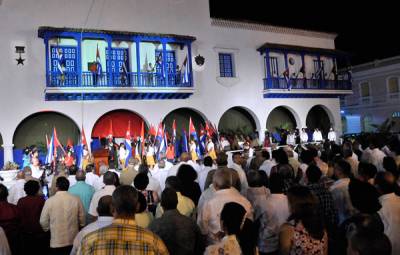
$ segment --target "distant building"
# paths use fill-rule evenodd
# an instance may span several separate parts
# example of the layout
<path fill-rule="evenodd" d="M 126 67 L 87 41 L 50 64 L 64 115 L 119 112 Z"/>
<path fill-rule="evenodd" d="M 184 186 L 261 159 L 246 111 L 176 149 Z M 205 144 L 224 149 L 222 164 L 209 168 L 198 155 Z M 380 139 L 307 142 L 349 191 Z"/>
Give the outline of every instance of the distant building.
<path fill-rule="evenodd" d="M 378 126 L 390 126 L 389 130 L 393 132 L 400 132 L 400 56 L 396 56 L 359 65 L 352 67 L 352 84 L 353 94 L 345 96 L 341 101 L 341 109 L 344 133 L 372 132 L 376 130 Z"/>

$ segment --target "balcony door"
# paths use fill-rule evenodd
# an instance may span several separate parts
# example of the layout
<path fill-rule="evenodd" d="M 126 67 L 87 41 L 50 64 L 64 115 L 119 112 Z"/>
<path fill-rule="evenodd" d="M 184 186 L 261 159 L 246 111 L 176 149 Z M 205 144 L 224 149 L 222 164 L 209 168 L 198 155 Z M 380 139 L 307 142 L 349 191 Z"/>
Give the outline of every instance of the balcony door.
<path fill-rule="evenodd" d="M 166 72 L 168 73 L 169 77 L 169 84 L 174 84 L 175 82 L 175 76 L 177 72 L 176 67 L 176 62 L 175 51 L 166 50 Z M 155 53 L 155 58 L 157 77 L 157 82 L 159 82 L 161 77 L 165 77 L 163 70 L 162 61 L 164 60 L 163 57 L 163 51 L 161 50 L 156 50 Z"/>
<path fill-rule="evenodd" d="M 129 49 L 125 48 L 112 48 L 111 50 L 111 54 L 109 54 L 109 51 L 107 47 L 106 52 L 106 59 L 108 64 L 109 62 L 109 69 L 108 71 L 112 73 L 113 84 L 117 86 L 127 86 L 130 84 L 129 81 Z"/>
<path fill-rule="evenodd" d="M 51 52 L 51 84 L 55 86 L 77 86 L 77 47 L 73 46 L 51 46 L 50 50 Z"/>

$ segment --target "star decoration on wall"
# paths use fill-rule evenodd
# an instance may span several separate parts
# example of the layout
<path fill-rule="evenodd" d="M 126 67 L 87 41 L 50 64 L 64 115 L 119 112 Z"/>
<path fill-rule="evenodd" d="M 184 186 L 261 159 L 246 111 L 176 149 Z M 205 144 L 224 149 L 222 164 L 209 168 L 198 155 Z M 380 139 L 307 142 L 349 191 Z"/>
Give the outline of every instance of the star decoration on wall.
<path fill-rule="evenodd" d="M 22 65 L 24 65 L 25 58 L 24 60 L 20 55 L 19 58 L 15 59 L 17 62 L 17 66 L 21 64 Z"/>

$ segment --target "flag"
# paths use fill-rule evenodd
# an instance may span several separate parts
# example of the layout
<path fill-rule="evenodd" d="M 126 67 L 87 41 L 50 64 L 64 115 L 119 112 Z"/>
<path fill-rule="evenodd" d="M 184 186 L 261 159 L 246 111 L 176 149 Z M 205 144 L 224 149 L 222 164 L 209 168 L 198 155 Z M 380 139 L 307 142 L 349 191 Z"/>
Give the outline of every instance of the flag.
<path fill-rule="evenodd" d="M 209 137 L 212 137 L 214 133 L 212 127 L 212 125 L 210 125 L 208 119 L 205 124 L 206 126 L 205 125 L 205 129 L 207 133 L 208 138 Z"/>
<path fill-rule="evenodd" d="M 161 158 L 161 157 L 162 152 L 165 156 L 168 144 L 167 143 L 167 139 L 165 129 L 165 124 L 162 131 L 161 135 L 161 139 L 159 148 L 157 156 L 157 160 L 160 160 Z"/>
<path fill-rule="evenodd" d="M 88 146 L 85 134 L 83 126 L 82 125 L 82 129 L 80 143 L 80 152 L 78 161 L 81 169 L 82 167 L 83 169 L 83 156 L 84 146 L 87 146 L 87 147 L 89 151 L 89 146 Z M 83 170 L 85 170 L 84 168 Z"/>
<path fill-rule="evenodd" d="M 155 136 L 156 136 L 157 132 L 154 126 L 151 124 L 149 132 L 150 135 Z"/>
<path fill-rule="evenodd" d="M 110 118 L 110 121 L 109 132 L 107 136 L 109 140 L 110 144 L 113 140 L 113 130 L 112 121 Z"/>
<path fill-rule="evenodd" d="M 187 135 L 185 129 L 183 129 L 182 138 L 182 148 L 181 152 L 189 152 L 188 148 L 188 144 Z"/>
<path fill-rule="evenodd" d="M 55 158 L 57 155 L 57 148 L 60 147 L 60 148 L 64 154 L 65 155 L 66 153 L 63 147 L 58 138 L 56 128 L 54 127 L 53 131 L 53 135 L 54 141 L 53 139 L 54 145 L 54 150 Z"/>
<path fill-rule="evenodd" d="M 322 72 L 323 72 L 323 65 L 320 63 L 319 67 L 315 74 L 315 78 L 318 79 L 322 78 L 320 77 Z"/>
<path fill-rule="evenodd" d="M 46 148 L 48 148 L 50 143 L 49 138 L 48 140 L 48 135 L 47 134 L 45 135 L 46 141 Z"/>
<path fill-rule="evenodd" d="M 289 73 L 289 69 L 287 68 L 283 73 L 284 78 L 285 78 L 288 90 L 291 90 L 291 87 Z"/>
<path fill-rule="evenodd" d="M 49 144 L 47 149 L 47 153 L 45 161 L 46 164 L 51 164 L 54 160 L 55 149 L 54 146 L 54 132 L 53 130 L 53 134 L 52 136 Z"/>
<path fill-rule="evenodd" d="M 65 64 L 65 59 L 61 48 L 57 48 L 56 52 L 57 54 L 57 69 L 58 73 L 62 76 L 64 75 L 65 66 L 64 62 Z"/>
<path fill-rule="evenodd" d="M 172 140 L 174 141 L 176 138 L 176 121 L 174 118 L 172 128 Z"/>
<path fill-rule="evenodd" d="M 128 150 L 128 154 L 125 160 L 125 166 L 127 166 L 129 158 L 132 156 L 132 148 L 131 143 L 130 126 L 130 120 L 128 123 L 128 126 L 125 138 L 125 149 Z"/>
<path fill-rule="evenodd" d="M 72 148 L 73 146 L 73 142 L 71 138 L 69 137 L 68 136 L 67 143 L 67 147 L 68 147 Z"/>
<path fill-rule="evenodd" d="M 182 84 L 190 83 L 189 82 L 189 70 L 188 63 L 187 59 L 188 61 L 187 54 L 183 62 L 181 70 L 183 69 Z M 179 78 L 181 78 L 180 76 Z"/>
<path fill-rule="evenodd" d="M 192 136 L 193 136 L 194 140 L 196 143 L 196 152 L 199 158 L 201 154 L 200 155 L 199 141 L 196 130 L 192 121 L 191 117 L 190 116 L 189 125 L 189 135 Z"/>
<path fill-rule="evenodd" d="M 102 73 L 102 69 L 100 55 L 98 46 L 97 44 L 96 57 L 96 73 L 97 75 L 101 75 Z"/>
<path fill-rule="evenodd" d="M 202 125 L 200 127 L 200 141 L 199 145 L 200 147 L 200 151 L 201 155 L 204 155 L 206 152 L 206 137 L 207 139 L 206 133 Z"/>
<path fill-rule="evenodd" d="M 145 151 L 144 148 L 145 150 L 144 145 L 145 134 L 144 127 L 144 121 L 142 121 L 141 129 L 140 138 L 140 144 L 141 146 L 139 151 L 141 155 L 142 156 L 143 156 Z"/>

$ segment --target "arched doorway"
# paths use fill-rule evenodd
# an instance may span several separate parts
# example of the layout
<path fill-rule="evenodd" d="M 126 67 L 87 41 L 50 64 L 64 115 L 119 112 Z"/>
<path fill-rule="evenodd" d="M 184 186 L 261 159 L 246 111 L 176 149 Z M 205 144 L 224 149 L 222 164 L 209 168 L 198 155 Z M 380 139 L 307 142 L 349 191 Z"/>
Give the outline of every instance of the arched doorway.
<path fill-rule="evenodd" d="M 199 135 L 200 130 L 201 126 L 205 127 L 205 123 L 206 119 L 204 115 L 201 113 L 193 109 L 189 108 L 179 108 L 172 111 L 165 116 L 163 120 L 163 124 L 165 125 L 165 128 L 169 134 L 172 134 L 172 126 L 175 119 L 176 125 L 176 129 L 177 135 L 178 137 L 182 135 L 184 129 L 187 133 L 189 130 L 189 123 L 190 117 L 192 120 L 195 128 L 198 135 Z"/>
<path fill-rule="evenodd" d="M 267 126 L 268 131 L 272 132 L 276 132 L 282 129 L 287 130 L 292 130 L 296 128 L 297 126 L 297 122 L 295 117 L 293 113 L 287 108 L 283 106 L 279 106 L 279 107 L 274 108 L 269 115 L 267 119 L 266 128 Z"/>
<path fill-rule="evenodd" d="M 256 122 L 251 114 L 245 109 L 241 107 L 234 107 L 227 110 L 222 116 L 219 122 L 218 127 L 219 132 L 230 135 L 236 134 L 251 135 L 257 130 Z"/>
<path fill-rule="evenodd" d="M 47 150 L 46 136 L 50 139 L 53 133 L 53 129 L 55 128 L 57 132 L 57 136 L 61 144 L 65 146 L 68 142 L 77 145 L 80 138 L 80 130 L 74 120 L 67 116 L 61 113 L 49 111 L 50 112 L 39 112 L 26 117 L 17 127 L 13 137 L 14 151 L 14 161 L 20 165 L 22 164 L 22 152 L 23 148 L 33 145 L 37 146 L 40 152 L 40 156 L 42 161 L 44 160 L 44 156 Z"/>
<path fill-rule="evenodd" d="M 92 150 L 98 149 L 101 145 L 101 141 L 105 141 L 103 139 L 110 135 L 110 131 L 117 143 L 122 142 L 125 138 L 129 123 L 130 123 L 130 133 L 132 137 L 140 136 L 142 121 L 144 124 L 145 130 L 147 130 L 147 124 L 143 117 L 136 113 L 132 111 L 123 109 L 118 109 L 106 113 L 101 116 L 96 122 L 92 130 L 91 137 L 93 141 L 92 144 Z"/>
<path fill-rule="evenodd" d="M 335 126 L 327 111 L 323 106 L 317 105 L 313 107 L 312 107 L 308 113 L 307 116 L 306 120 L 306 124 L 307 128 L 313 130 L 317 128 L 322 131 L 323 136 L 325 137 L 329 131 L 330 128 Z"/>

